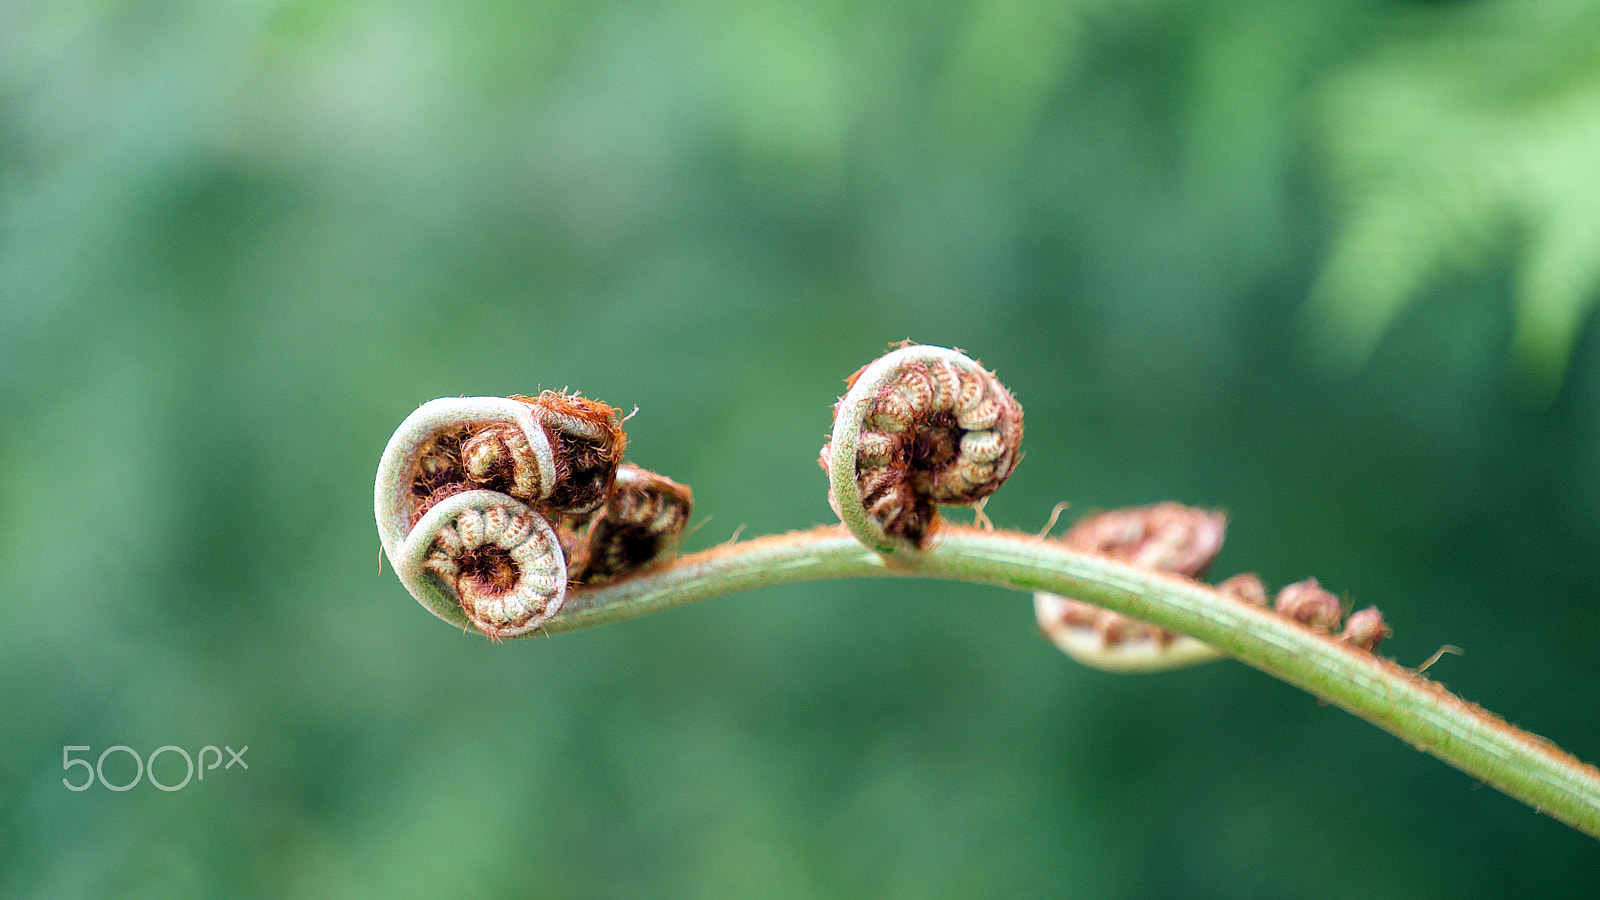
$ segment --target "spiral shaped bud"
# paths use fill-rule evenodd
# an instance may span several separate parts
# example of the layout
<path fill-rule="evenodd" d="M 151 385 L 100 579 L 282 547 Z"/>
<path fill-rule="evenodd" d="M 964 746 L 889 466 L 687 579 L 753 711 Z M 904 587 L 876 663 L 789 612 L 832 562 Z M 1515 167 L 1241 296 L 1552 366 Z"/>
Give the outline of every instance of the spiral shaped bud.
<path fill-rule="evenodd" d="M 526 501 L 537 501 L 549 493 L 544 483 L 546 475 L 535 446 L 520 428 L 510 424 L 490 423 L 468 432 L 461 440 L 459 452 L 462 480 L 476 487 L 498 491 Z"/>
<path fill-rule="evenodd" d="M 598 584 L 646 567 L 673 551 L 686 525 L 693 505 L 692 494 L 688 487 L 634 465 L 625 463 L 618 470 L 612 494 L 590 522 L 569 568 L 571 581 L 586 585 Z"/>
<path fill-rule="evenodd" d="M 567 589 L 567 557 L 556 529 L 569 517 L 588 515 L 608 497 L 627 441 L 615 410 L 602 403 L 553 391 L 531 398 L 447 398 L 426 403 L 405 420 L 392 437 L 380 463 L 375 488 L 375 515 L 383 547 L 408 590 L 436 615 L 462 627 L 474 627 L 495 639 L 530 633 L 560 609 Z"/>
<path fill-rule="evenodd" d="M 419 564 L 422 571 L 432 574 L 454 591 L 462 614 L 485 634 L 494 640 L 529 633 L 556 612 L 563 602 L 567 582 L 565 561 L 552 527 L 539 513 L 512 499 L 495 499 L 491 493 L 487 502 L 423 519 L 429 523 L 413 532 L 428 539 Z"/>
<path fill-rule="evenodd" d="M 1021 407 L 999 380 L 964 354 L 943 348 L 914 345 L 895 350 L 857 372 L 848 381 L 848 391 L 836 406 L 833 432 L 818 461 L 830 477 L 830 505 L 860 541 L 884 554 L 921 547 L 936 526 L 938 505 L 970 505 L 987 497 L 1002 485 L 1016 465 L 1023 428 Z"/>

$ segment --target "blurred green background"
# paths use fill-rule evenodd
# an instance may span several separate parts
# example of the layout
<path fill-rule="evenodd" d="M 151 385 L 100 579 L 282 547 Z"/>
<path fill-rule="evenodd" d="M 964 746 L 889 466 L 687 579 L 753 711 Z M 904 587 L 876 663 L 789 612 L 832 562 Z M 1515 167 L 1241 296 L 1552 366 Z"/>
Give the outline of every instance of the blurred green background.
<path fill-rule="evenodd" d="M 428 398 L 569 387 L 639 413 L 629 424 L 632 458 L 695 487 L 698 527 L 688 548 L 831 521 L 816 456 L 844 377 L 900 338 L 964 347 L 1000 374 L 1027 408 L 1027 459 L 987 510 L 997 523 L 1036 531 L 1060 499 L 1081 511 L 1171 499 L 1228 509 L 1232 534 L 1214 575 L 1254 569 L 1275 586 L 1313 574 L 1355 604 L 1379 604 L 1398 632 L 1382 651 L 1415 666 L 1446 642 L 1467 650 L 1431 670 L 1456 691 L 1592 760 L 1600 758 L 1600 346 L 1600 11 L 1579 0 L 1379 3 L 1354 0 L 948 0 L 934 3 L 255 0 L 228 3 L 7 0 L 0 7 L 0 894 L 9 897 L 1560 897 L 1592 891 L 1600 846 L 1337 710 L 1233 662 L 1160 676 L 1122 677 L 1078 668 L 1037 636 L 1026 596 L 956 584 L 839 582 L 754 592 L 586 632 L 495 646 L 442 625 L 379 566 L 370 477 L 393 427 Z M 63 748 L 247 746 L 246 763 L 173 791 L 64 788 Z M 132 778 L 131 758 L 112 754 L 107 780 Z M 172 753 L 155 770 L 170 785 L 184 770 Z"/>

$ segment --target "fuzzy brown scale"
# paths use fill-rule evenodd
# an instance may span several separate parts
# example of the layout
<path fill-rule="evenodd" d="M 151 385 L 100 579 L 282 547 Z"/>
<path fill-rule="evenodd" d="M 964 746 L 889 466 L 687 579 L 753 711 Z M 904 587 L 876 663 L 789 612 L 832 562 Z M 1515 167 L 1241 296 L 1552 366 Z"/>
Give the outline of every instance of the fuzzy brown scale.
<path fill-rule="evenodd" d="M 564 513 L 586 513 L 594 510 L 605 502 L 626 448 L 626 437 L 615 409 L 602 402 L 554 391 L 544 391 L 535 398 L 512 394 L 511 399 L 539 408 L 550 414 L 544 429 L 549 439 L 554 471 L 554 482 L 542 505 Z M 552 427 L 551 421 L 563 423 L 566 427 Z"/>
<path fill-rule="evenodd" d="M 558 442 L 552 441 L 555 476 L 555 485 L 546 501 L 551 508 L 574 512 L 590 512 L 603 503 L 619 460 L 612 457 L 612 449 L 603 444 L 579 438 L 567 438 Z"/>
<path fill-rule="evenodd" d="M 475 485 L 462 481 L 453 481 L 441 485 L 424 496 L 418 498 L 413 505 L 409 520 L 409 527 L 414 527 L 419 520 L 435 505 L 450 496 L 474 489 Z"/>

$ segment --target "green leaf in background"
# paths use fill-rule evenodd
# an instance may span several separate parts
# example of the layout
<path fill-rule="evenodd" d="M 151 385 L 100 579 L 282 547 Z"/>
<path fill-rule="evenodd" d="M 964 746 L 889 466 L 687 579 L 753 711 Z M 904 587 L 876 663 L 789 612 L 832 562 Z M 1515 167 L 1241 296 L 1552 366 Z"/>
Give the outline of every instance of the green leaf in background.
<path fill-rule="evenodd" d="M 1407 306 L 1452 277 L 1479 277 L 1509 257 L 1515 272 L 1513 352 L 1519 373 L 1535 399 L 1548 399 L 1561 384 L 1584 319 L 1600 296 L 1600 6 L 1580 0 L 1501 2 L 1410 11 L 1396 17 L 1392 33 L 1328 85 L 1320 135 L 1327 152 L 1326 178 L 1342 212 L 1309 311 L 1328 352 L 1344 365 L 1359 364 Z"/>

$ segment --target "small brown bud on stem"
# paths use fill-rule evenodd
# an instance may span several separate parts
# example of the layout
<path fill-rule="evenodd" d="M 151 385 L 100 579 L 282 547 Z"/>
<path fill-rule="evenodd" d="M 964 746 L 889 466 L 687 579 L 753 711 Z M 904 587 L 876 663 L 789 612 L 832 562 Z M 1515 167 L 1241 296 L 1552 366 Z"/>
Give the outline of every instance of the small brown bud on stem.
<path fill-rule="evenodd" d="M 1321 587 L 1315 578 L 1308 579 L 1288 585 L 1279 591 L 1275 600 L 1275 609 L 1282 614 L 1316 631 L 1330 633 L 1340 622 L 1344 615 L 1343 606 L 1339 598 Z"/>
<path fill-rule="evenodd" d="M 1216 584 L 1216 590 L 1252 605 L 1265 607 L 1269 602 L 1264 583 L 1258 576 L 1252 573 L 1240 573 Z"/>
<path fill-rule="evenodd" d="M 1393 630 L 1388 626 L 1377 606 L 1369 606 L 1350 615 L 1341 634 L 1341 640 L 1368 651 L 1374 651 L 1381 641 L 1393 634 Z"/>

